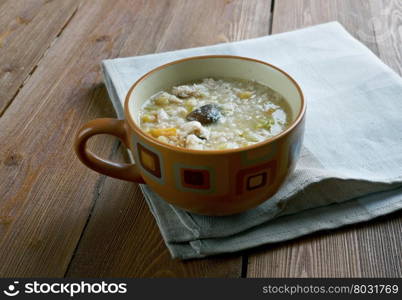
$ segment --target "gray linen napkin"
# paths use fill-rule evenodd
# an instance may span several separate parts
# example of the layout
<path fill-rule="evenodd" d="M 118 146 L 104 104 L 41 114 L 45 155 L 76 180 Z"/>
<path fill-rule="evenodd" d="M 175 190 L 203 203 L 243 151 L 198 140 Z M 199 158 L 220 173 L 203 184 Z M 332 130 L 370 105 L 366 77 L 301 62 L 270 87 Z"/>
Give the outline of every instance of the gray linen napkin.
<path fill-rule="evenodd" d="M 186 259 L 236 251 L 268 243 L 283 241 L 321 230 L 336 228 L 344 225 L 368 220 L 402 208 L 402 79 L 398 76 L 363 45 L 352 37 L 339 23 L 333 22 L 292 32 L 237 42 L 135 57 L 106 60 L 102 63 L 106 86 L 119 118 L 123 118 L 122 103 L 129 88 L 142 74 L 157 66 L 183 57 L 212 54 L 229 54 L 257 58 L 276 65 L 290 73 L 301 85 L 307 99 L 307 117 L 305 139 L 300 159 L 294 173 L 273 198 L 254 209 L 233 216 L 223 217 L 211 217 L 191 214 L 166 203 L 145 185 L 141 186 L 143 192 L 168 248 L 174 258 Z"/>

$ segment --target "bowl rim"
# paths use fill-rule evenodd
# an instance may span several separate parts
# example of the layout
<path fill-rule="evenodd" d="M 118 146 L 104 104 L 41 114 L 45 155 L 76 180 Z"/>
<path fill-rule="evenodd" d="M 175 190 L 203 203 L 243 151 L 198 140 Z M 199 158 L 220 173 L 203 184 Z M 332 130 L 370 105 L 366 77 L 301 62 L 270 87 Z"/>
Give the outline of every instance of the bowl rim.
<path fill-rule="evenodd" d="M 296 80 L 289 75 L 288 73 L 273 65 L 264 61 L 252 58 L 233 55 L 203 55 L 201 56 L 192 56 L 170 62 L 159 66 L 149 71 L 143 75 L 131 86 L 126 95 L 124 106 L 124 114 L 125 118 L 132 130 L 139 134 L 143 138 L 152 144 L 156 144 L 167 149 L 177 152 L 201 155 L 218 155 L 241 152 L 261 147 L 271 143 L 287 135 L 294 130 L 302 120 L 305 114 L 306 108 L 306 104 L 303 92 Z M 287 129 L 277 135 L 265 140 L 248 146 L 230 149 L 214 150 L 199 150 L 183 148 L 162 142 L 150 136 L 137 126 L 132 117 L 129 110 L 129 102 L 133 91 L 139 84 L 153 73 L 170 66 L 191 60 L 202 59 L 209 59 L 211 58 L 224 58 L 246 60 L 263 64 L 280 72 L 286 76 L 295 86 L 300 96 L 301 102 L 301 108 L 297 116 Z"/>

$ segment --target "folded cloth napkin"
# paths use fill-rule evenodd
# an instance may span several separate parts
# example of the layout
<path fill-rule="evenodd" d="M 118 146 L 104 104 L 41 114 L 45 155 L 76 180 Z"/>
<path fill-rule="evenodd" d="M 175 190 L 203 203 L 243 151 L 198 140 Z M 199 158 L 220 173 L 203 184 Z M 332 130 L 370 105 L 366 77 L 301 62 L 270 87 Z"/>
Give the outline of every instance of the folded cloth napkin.
<path fill-rule="evenodd" d="M 222 217 L 211 217 L 192 214 L 168 204 L 145 185 L 140 186 L 159 227 L 166 244 L 174 258 L 186 259 L 236 251 L 268 243 L 283 241 L 321 230 L 334 228 L 375 218 L 402 208 L 402 79 L 383 63 L 369 50 L 354 38 L 338 23 L 332 22 L 292 32 L 237 42 L 135 57 L 105 60 L 102 64 L 106 86 L 119 118 L 124 118 L 122 104 L 129 88 L 140 76 L 157 66 L 184 57 L 213 54 L 227 54 L 251 57 L 269 62 L 285 70 L 297 80 L 304 92 L 307 104 L 306 127 L 304 145 L 295 172 L 273 198 L 257 207 L 237 215 Z"/>

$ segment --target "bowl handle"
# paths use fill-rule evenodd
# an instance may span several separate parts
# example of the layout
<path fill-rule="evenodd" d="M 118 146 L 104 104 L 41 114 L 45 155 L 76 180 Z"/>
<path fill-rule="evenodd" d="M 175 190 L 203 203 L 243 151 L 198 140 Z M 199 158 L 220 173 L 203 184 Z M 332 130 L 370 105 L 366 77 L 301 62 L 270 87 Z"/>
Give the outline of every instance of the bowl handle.
<path fill-rule="evenodd" d="M 128 132 L 125 121 L 111 118 L 100 118 L 88 122 L 79 130 L 75 138 L 74 149 L 79 159 L 87 166 L 97 172 L 119 179 L 141 183 L 145 183 L 140 174 L 137 164 L 120 163 L 114 162 L 101 158 L 90 151 L 86 149 L 86 143 L 92 136 L 100 134 L 109 134 L 117 137 L 124 143 L 127 148 L 129 148 Z"/>

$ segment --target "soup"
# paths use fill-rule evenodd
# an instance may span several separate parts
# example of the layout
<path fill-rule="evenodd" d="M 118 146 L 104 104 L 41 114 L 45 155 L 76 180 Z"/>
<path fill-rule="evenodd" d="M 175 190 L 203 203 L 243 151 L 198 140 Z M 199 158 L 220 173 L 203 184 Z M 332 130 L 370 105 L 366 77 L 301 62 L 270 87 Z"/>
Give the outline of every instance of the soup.
<path fill-rule="evenodd" d="M 282 95 L 268 87 L 257 82 L 231 78 L 207 78 L 196 82 L 175 86 L 157 93 L 145 101 L 141 108 L 140 115 L 140 128 L 148 134 L 162 142 L 183 148 L 199 150 L 217 150 L 230 149 L 248 146 L 265 140 L 279 134 L 287 128 L 292 118 L 290 108 L 286 100 Z"/>

